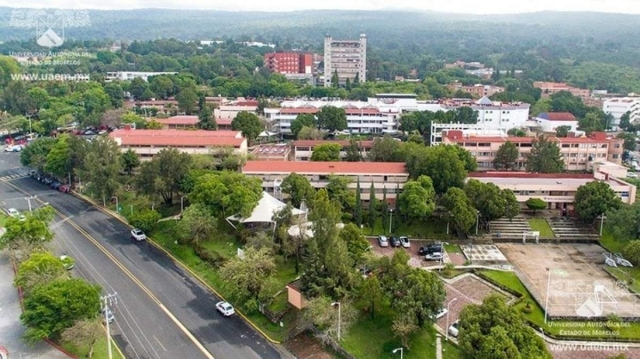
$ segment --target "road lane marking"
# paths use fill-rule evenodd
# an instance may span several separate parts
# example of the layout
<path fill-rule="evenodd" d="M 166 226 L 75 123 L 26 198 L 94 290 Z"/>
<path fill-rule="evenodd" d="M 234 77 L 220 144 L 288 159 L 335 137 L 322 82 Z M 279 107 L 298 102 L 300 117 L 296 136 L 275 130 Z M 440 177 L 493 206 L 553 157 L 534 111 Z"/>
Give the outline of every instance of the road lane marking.
<path fill-rule="evenodd" d="M 165 313 L 183 332 L 202 353 L 209 359 L 215 359 L 213 356 L 193 335 L 161 302 L 148 288 L 119 261 L 103 246 L 85 230 L 54 207 L 50 205 L 58 215 L 63 219 L 68 219 L 67 222 L 90 241 L 110 259 L 135 283 L 139 286 L 141 290 L 147 294 L 151 300 L 157 304 Z M 29 195 L 31 194 L 10 182 L 5 182 L 6 184 L 23 193 Z M 39 202 L 44 203 L 40 198 L 34 199 Z"/>
<path fill-rule="evenodd" d="M 164 351 L 166 352 L 167 351 L 165 347 L 162 344 L 157 338 L 154 334 L 153 337 Z"/>

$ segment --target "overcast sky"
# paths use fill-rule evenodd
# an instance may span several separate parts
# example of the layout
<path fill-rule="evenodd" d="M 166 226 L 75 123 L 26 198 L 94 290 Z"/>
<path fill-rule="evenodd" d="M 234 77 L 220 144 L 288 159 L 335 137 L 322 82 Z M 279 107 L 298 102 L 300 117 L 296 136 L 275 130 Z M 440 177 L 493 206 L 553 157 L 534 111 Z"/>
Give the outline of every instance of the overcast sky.
<path fill-rule="evenodd" d="M 13 0 L 0 0 L 0 6 L 7 7 L 49 8 L 86 9 L 129 9 L 152 8 L 229 10 L 236 11 L 286 11 L 312 9 L 358 9 L 367 10 L 390 9 L 415 9 L 448 12 L 483 14 L 497 14 L 542 11 L 547 10 L 570 11 L 591 11 L 640 14 L 640 0 L 455 0 L 451 1 L 435 0 L 323 0 L 317 1 L 267 0 L 152 0 L 24 0 L 17 2 Z"/>

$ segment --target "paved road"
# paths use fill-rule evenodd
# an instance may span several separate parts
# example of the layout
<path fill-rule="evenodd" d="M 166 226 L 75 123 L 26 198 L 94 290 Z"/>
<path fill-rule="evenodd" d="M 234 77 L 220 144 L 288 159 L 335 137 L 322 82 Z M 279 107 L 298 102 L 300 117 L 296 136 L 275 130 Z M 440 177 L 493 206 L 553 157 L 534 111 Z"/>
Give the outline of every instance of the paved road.
<path fill-rule="evenodd" d="M 48 202 L 62 214 L 53 227 L 57 235 L 54 242 L 61 252 L 66 252 L 75 257 L 79 263 L 74 271 L 100 284 L 109 292 L 117 291 L 120 298 L 115 315 L 119 333 L 115 337 L 127 351 L 127 356 L 135 358 L 193 358 L 204 357 L 197 349 L 190 335 L 217 359 L 232 358 L 278 358 L 288 356 L 281 354 L 281 349 L 272 345 L 239 317 L 224 318 L 215 311 L 215 303 L 219 300 L 163 253 L 147 243 L 132 243 L 129 237 L 129 228 L 117 220 L 73 196 L 54 191 L 30 178 L 21 178 L 20 174 L 27 172 L 17 164 L 17 154 L 1 153 L 0 158 L 0 180 L 4 179 L 10 182 L 0 184 L 0 201 L 2 206 L 24 210 L 27 205 L 24 195 L 11 186 L 16 186 L 31 195 L 36 195 L 38 201 Z"/>

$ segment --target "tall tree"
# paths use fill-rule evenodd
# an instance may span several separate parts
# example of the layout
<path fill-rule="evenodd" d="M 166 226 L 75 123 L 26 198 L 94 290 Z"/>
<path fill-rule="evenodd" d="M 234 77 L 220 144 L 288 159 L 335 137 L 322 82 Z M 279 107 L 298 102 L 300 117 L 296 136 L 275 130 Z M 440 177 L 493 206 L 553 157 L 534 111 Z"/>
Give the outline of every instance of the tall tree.
<path fill-rule="evenodd" d="M 468 198 L 476 209 L 479 209 L 482 218 L 486 221 L 491 221 L 500 218 L 505 215 L 507 200 L 503 195 L 504 193 L 498 186 L 492 183 L 484 183 L 474 179 L 470 179 L 465 185 L 464 190 Z"/>
<path fill-rule="evenodd" d="M 612 210 L 618 209 L 622 206 L 622 202 L 620 198 L 606 182 L 597 181 L 593 181 L 583 185 L 579 186 L 576 192 L 574 200 L 575 204 L 574 208 L 577 216 L 586 221 L 592 221 L 598 216 Z"/>
<path fill-rule="evenodd" d="M 386 235 L 388 228 L 389 230 L 389 205 L 387 200 L 386 187 L 383 187 L 383 194 L 381 210 L 382 219 L 383 231 Z"/>
<path fill-rule="evenodd" d="M 312 155 L 310 159 L 312 161 L 340 161 L 340 151 L 342 150 L 342 146 L 337 143 L 324 143 L 322 144 L 316 145 L 313 149 Z"/>
<path fill-rule="evenodd" d="M 262 181 L 256 178 L 248 177 L 241 173 L 224 171 L 224 172 L 205 174 L 196 179 L 193 189 L 189 196 L 191 203 L 201 203 L 208 206 L 214 216 L 218 218 L 239 213 L 242 217 L 249 217 L 253 210 L 257 205 L 262 196 Z"/>
<path fill-rule="evenodd" d="M 359 144 L 358 143 L 355 139 L 351 139 L 349 145 L 346 150 L 345 161 L 350 162 L 359 162 L 363 160 Z"/>
<path fill-rule="evenodd" d="M 372 233 L 373 233 L 376 220 L 377 216 L 376 210 L 377 211 L 375 188 L 373 182 L 371 182 L 371 184 L 369 194 L 369 205 L 368 220 L 368 224 L 370 228 Z"/>
<path fill-rule="evenodd" d="M 369 310 L 371 314 L 372 319 L 375 319 L 375 309 L 376 303 L 379 303 L 382 299 L 382 294 L 383 294 L 380 282 L 376 276 L 374 275 L 360 282 L 360 286 L 358 292 L 358 297 L 369 304 Z"/>
<path fill-rule="evenodd" d="M 31 143 L 20 152 L 20 161 L 23 166 L 35 168 L 41 171 L 43 170 L 47 162 L 47 156 L 57 141 L 53 138 L 47 137 L 40 137 L 31 142 Z"/>
<path fill-rule="evenodd" d="M 631 113 L 632 112 L 628 111 L 626 113 L 621 116 L 620 121 L 619 127 L 625 131 L 631 131 L 635 129 L 633 124 L 632 124 L 630 120 L 631 118 Z"/>
<path fill-rule="evenodd" d="M 216 232 L 217 222 L 215 218 L 211 213 L 208 208 L 201 204 L 195 203 L 188 207 L 184 212 L 177 226 L 178 230 L 177 232 L 182 243 L 191 243 L 197 245 L 202 241 L 207 239 Z"/>
<path fill-rule="evenodd" d="M 495 169 L 500 170 L 506 170 L 513 169 L 517 160 L 519 156 L 519 152 L 517 146 L 513 142 L 507 141 L 497 150 L 493 163 Z"/>
<path fill-rule="evenodd" d="M 281 184 L 281 190 L 288 195 L 291 202 L 294 207 L 299 208 L 304 201 L 308 206 L 314 197 L 315 192 L 309 181 L 306 177 L 293 172 L 284 179 Z"/>
<path fill-rule="evenodd" d="M 374 140 L 371 148 L 368 154 L 368 160 L 372 162 L 402 162 L 403 160 L 401 153 L 401 142 L 394 140 L 390 135 L 386 135 L 382 137 L 383 138 L 378 137 Z"/>
<path fill-rule="evenodd" d="M 561 125 L 563 126 L 558 126 L 556 129 L 556 135 L 557 137 L 561 137 L 563 138 L 568 136 L 568 133 L 570 129 L 571 131 L 571 126 L 565 125 Z"/>
<path fill-rule="evenodd" d="M 432 214 L 436 207 L 435 198 L 435 192 L 431 179 L 426 176 L 421 176 L 416 180 L 410 180 L 404 185 L 402 193 L 399 196 L 397 201 L 399 202 L 400 213 L 397 213 L 398 216 L 402 214 L 405 218 L 409 218 L 415 220 L 425 220 Z"/>
<path fill-rule="evenodd" d="M 45 171 L 50 173 L 59 178 L 64 177 L 66 173 L 71 171 L 70 164 L 70 157 L 71 155 L 68 140 L 68 135 L 62 135 L 57 138 L 55 143 L 47 155 L 47 159 L 45 167 Z"/>
<path fill-rule="evenodd" d="M 16 287 L 20 287 L 27 297 L 35 287 L 43 285 L 59 279 L 65 279 L 69 276 L 62 262 L 59 258 L 54 256 L 49 252 L 33 252 L 28 259 L 21 263 L 18 268 L 14 282 Z"/>
<path fill-rule="evenodd" d="M 462 189 L 453 187 L 448 190 L 441 198 L 442 205 L 448 210 L 452 222 L 457 231 L 464 233 L 468 232 L 476 221 L 476 210 Z"/>
<path fill-rule="evenodd" d="M 355 205 L 355 213 L 354 215 L 357 226 L 360 228 L 362 224 L 362 208 L 361 191 L 360 182 L 358 177 L 357 182 L 356 188 Z"/>
<path fill-rule="evenodd" d="M 231 126 L 234 131 L 241 131 L 243 136 L 247 139 L 250 143 L 256 139 L 258 135 L 262 132 L 263 126 L 260 120 L 257 115 L 244 111 L 242 111 L 236 115 L 236 116 L 232 121 Z"/>
<path fill-rule="evenodd" d="M 423 174 L 431 178 L 437 194 L 443 194 L 451 187 L 463 187 L 465 178 L 467 173 L 465 169 L 465 163 L 461 160 L 456 146 L 448 145 L 441 145 L 430 147 L 426 147 L 414 144 L 406 144 L 405 146 L 409 149 L 406 160 L 407 168 L 412 178 L 417 178 Z"/>
<path fill-rule="evenodd" d="M 640 202 L 636 202 L 632 205 L 628 205 L 624 204 L 616 209 L 610 209 L 606 214 L 606 221 L 605 223 L 607 232 L 611 234 L 614 238 L 622 240 L 632 240 L 640 238 Z"/>
<path fill-rule="evenodd" d="M 352 182 L 351 178 L 346 176 L 330 175 L 326 187 L 325 187 L 328 193 L 330 199 L 335 201 L 341 205 L 341 207 L 344 212 L 353 213 L 351 212 L 355 207 L 355 194 L 349 187 Z"/>
<path fill-rule="evenodd" d="M 318 121 L 318 126 L 323 129 L 325 129 L 330 132 L 341 131 L 348 127 L 346 113 L 344 109 L 331 106 L 324 106 L 317 114 Z"/>
<path fill-rule="evenodd" d="M 120 160 L 122 164 L 121 165 L 127 174 L 131 175 L 134 169 L 140 166 L 140 160 L 136 152 L 129 148 L 128 150 L 121 154 Z"/>
<path fill-rule="evenodd" d="M 191 159 L 190 155 L 181 152 L 174 148 L 161 150 L 151 161 L 147 161 L 142 164 L 139 175 L 137 178 L 137 190 L 144 194 L 161 197 L 166 204 L 171 204 L 174 196 L 180 192 L 182 183 L 187 176 L 190 169 Z"/>
<path fill-rule="evenodd" d="M 120 149 L 117 143 L 109 137 L 101 136 L 91 142 L 82 167 L 79 172 L 81 178 L 84 183 L 88 183 L 88 189 L 98 196 L 105 198 L 111 198 L 120 184 L 118 176 L 121 169 L 120 154 Z"/>
<path fill-rule="evenodd" d="M 506 203 L 504 216 L 511 220 L 520 213 L 520 204 L 517 199 L 515 195 L 511 190 L 507 189 L 502 190 L 503 194 L 502 195 L 505 199 Z"/>
<path fill-rule="evenodd" d="M 619 138 L 624 139 L 623 146 L 624 149 L 628 151 L 635 151 L 637 144 L 636 140 L 637 138 L 635 134 L 629 133 L 619 133 L 616 138 Z"/>
<path fill-rule="evenodd" d="M 543 134 L 534 139 L 531 152 L 527 158 L 526 167 L 527 172 L 546 173 L 561 173 L 564 169 L 565 165 L 561 154 L 560 149 L 556 143 L 549 140 Z"/>
<path fill-rule="evenodd" d="M 205 104 L 200 110 L 198 117 L 199 120 L 197 124 L 197 128 L 204 130 L 209 130 L 214 131 L 218 129 L 217 123 L 215 119 L 212 114 L 210 107 Z"/>
<path fill-rule="evenodd" d="M 192 114 L 195 108 L 198 97 L 194 89 L 188 87 L 183 89 L 176 95 L 176 99 L 178 103 L 178 107 L 180 111 L 184 112 L 188 115 Z"/>
<path fill-rule="evenodd" d="M 276 268 L 275 258 L 271 255 L 267 249 L 263 249 L 257 250 L 253 248 L 246 248 L 243 258 L 237 256 L 226 262 L 220 270 L 222 277 L 226 278 L 224 286 L 230 292 L 232 297 L 240 301 L 250 312 L 257 311 L 261 293 L 264 290 L 269 278 L 276 272 Z"/>
<path fill-rule="evenodd" d="M 87 355 L 88 358 L 92 358 L 95 345 L 99 339 L 103 337 L 104 333 L 104 327 L 99 319 L 95 318 L 96 319 L 84 319 L 76 321 L 73 325 L 62 332 L 61 337 L 63 342 L 72 344 L 77 348 L 89 347 L 89 351 Z"/>
<path fill-rule="evenodd" d="M 312 114 L 299 114 L 291 123 L 291 131 L 293 135 L 297 138 L 301 130 L 305 127 L 316 128 L 317 126 L 315 116 Z"/>

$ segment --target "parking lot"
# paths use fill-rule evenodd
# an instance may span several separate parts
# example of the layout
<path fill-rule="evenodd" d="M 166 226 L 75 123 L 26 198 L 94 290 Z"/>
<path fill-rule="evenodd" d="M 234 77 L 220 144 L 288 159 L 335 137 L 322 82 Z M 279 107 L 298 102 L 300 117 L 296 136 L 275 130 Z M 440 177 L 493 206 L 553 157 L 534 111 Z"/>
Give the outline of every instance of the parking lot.
<path fill-rule="evenodd" d="M 604 271 L 604 249 L 598 245 L 590 244 L 523 244 L 506 243 L 496 245 L 514 266 L 519 277 L 539 303 L 544 307 L 546 305 L 547 285 L 549 289 L 548 313 L 553 317 L 582 317 L 605 316 L 614 312 L 621 317 L 637 317 L 640 310 L 640 304 L 638 298 L 626 289 L 617 285 L 617 281 Z"/>
<path fill-rule="evenodd" d="M 394 250 L 404 250 L 411 256 L 409 264 L 415 267 L 427 267 L 440 265 L 440 261 L 429 261 L 425 260 L 424 256 L 418 254 L 418 248 L 427 244 L 434 243 L 434 241 L 418 240 L 412 240 L 410 243 L 410 248 L 405 248 L 401 247 L 397 248 L 390 247 L 380 247 L 377 237 L 369 237 L 368 240 L 372 246 L 372 250 L 377 254 L 387 256 L 393 256 Z M 445 251 L 443 261 L 443 263 L 448 263 L 449 259 Z"/>

